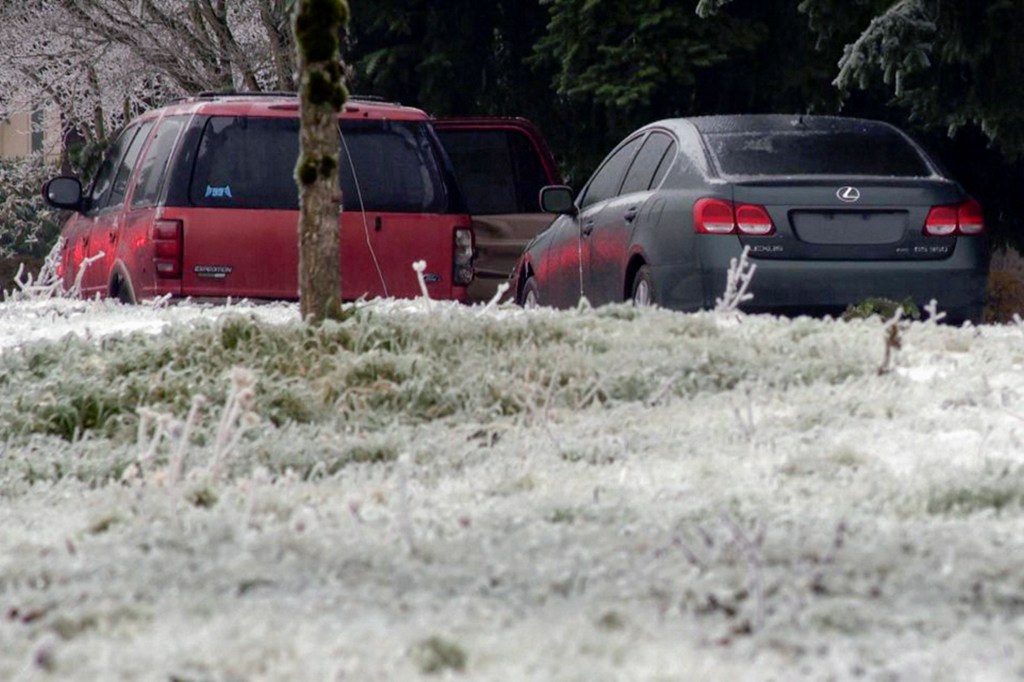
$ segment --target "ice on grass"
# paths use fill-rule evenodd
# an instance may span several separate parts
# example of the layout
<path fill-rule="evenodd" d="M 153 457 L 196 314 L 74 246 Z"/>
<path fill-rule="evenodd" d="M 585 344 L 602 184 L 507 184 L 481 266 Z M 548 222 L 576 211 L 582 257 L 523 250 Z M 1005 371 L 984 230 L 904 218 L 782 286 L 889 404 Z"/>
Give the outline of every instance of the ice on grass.
<path fill-rule="evenodd" d="M 129 305 L 50 298 L 0 303 L 0 679 L 408 680 L 413 679 L 534 680 L 1015 679 L 1024 665 L 1020 567 L 1024 559 L 1024 331 L 1019 326 L 963 328 L 909 322 L 884 376 L 885 321 L 787 319 L 614 307 L 563 312 L 418 301 L 365 302 L 351 318 L 307 329 L 293 305 Z"/>

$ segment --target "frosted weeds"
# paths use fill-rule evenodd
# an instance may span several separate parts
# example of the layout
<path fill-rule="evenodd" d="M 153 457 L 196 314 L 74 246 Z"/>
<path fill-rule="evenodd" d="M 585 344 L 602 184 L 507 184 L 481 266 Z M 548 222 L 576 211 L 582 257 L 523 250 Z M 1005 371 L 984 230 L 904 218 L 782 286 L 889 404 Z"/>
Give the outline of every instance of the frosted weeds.
<path fill-rule="evenodd" d="M 881 377 L 887 323 L 679 314 L 624 306 L 562 313 L 417 301 L 376 301 L 315 333 L 299 326 L 294 306 L 122 306 L 104 301 L 0 304 L 0 448 L 0 679 L 399 680 L 429 677 L 504 680 L 1018 679 L 1024 664 L 1021 563 L 1024 558 L 1024 331 L 1019 326 L 962 328 L 908 322 L 888 373 Z"/>
<path fill-rule="evenodd" d="M 748 292 L 749 287 L 758 266 L 750 262 L 749 257 L 750 247 L 745 245 L 739 258 L 730 259 L 730 265 L 727 275 L 726 289 L 722 297 L 716 299 L 715 312 L 720 313 L 733 313 L 739 310 L 740 305 L 753 299 L 753 294 Z"/>

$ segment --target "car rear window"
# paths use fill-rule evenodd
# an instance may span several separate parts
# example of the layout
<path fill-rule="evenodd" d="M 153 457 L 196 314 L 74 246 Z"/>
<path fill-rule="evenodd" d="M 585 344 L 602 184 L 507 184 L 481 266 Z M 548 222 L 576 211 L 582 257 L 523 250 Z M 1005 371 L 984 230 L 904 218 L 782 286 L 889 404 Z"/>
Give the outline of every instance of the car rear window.
<path fill-rule="evenodd" d="M 348 208 L 388 212 L 410 212 L 439 213 L 447 210 L 449 199 L 444 182 L 431 129 L 425 122 L 401 122 L 378 120 L 374 121 L 343 121 L 341 126 L 343 146 L 340 162 L 340 176 L 344 205 Z"/>
<path fill-rule="evenodd" d="M 537 150 L 527 135 L 517 129 L 494 128 L 490 129 L 458 129 L 438 130 L 438 134 L 453 164 L 470 213 L 481 215 L 540 212 L 539 191 L 544 185 L 551 184 Z"/>
<path fill-rule="evenodd" d="M 704 139 L 721 173 L 734 176 L 825 175 L 846 175 L 920 177 L 932 176 L 932 170 L 912 144 L 895 130 L 877 128 L 870 130 L 819 131 L 815 130 L 704 132 Z"/>
<path fill-rule="evenodd" d="M 199 146 L 189 192 L 190 203 L 202 207 L 277 209 L 295 210 L 298 206 L 298 194 L 294 174 L 299 148 L 299 123 L 298 119 L 214 116 L 207 120 Z M 343 122 L 344 143 L 341 147 L 339 174 L 345 208 L 387 212 L 444 212 L 448 204 L 448 197 L 428 128 L 423 122 L 371 121 Z"/>

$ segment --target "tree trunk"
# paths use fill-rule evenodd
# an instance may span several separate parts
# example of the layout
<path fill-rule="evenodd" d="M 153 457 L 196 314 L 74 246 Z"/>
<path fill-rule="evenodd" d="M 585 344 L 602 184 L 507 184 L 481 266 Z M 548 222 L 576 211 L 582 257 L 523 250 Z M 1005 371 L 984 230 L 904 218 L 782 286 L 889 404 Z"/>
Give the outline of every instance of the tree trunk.
<path fill-rule="evenodd" d="M 348 6 L 344 0 L 299 0 L 296 5 L 294 23 L 300 83 L 300 105 L 301 117 L 300 154 L 295 173 L 300 195 L 299 239 L 300 245 L 300 312 L 303 319 L 318 323 L 326 318 L 339 316 L 341 308 L 341 288 L 339 223 L 341 200 L 338 179 L 339 141 L 337 116 L 347 97 L 342 80 L 343 69 L 340 59 L 340 36 L 348 20 Z"/>

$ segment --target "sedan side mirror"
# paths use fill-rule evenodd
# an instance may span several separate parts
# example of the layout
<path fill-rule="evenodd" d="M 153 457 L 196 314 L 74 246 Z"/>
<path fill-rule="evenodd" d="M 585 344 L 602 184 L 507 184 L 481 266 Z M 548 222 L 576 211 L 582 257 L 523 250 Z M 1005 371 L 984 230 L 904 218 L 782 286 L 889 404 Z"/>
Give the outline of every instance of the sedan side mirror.
<path fill-rule="evenodd" d="M 48 181 L 43 185 L 42 192 L 43 198 L 48 205 L 56 208 L 76 211 L 80 211 L 82 207 L 82 187 L 80 182 L 77 178 L 69 176 L 59 176 Z"/>
<path fill-rule="evenodd" d="M 565 214 L 573 216 L 577 215 L 579 211 L 574 202 L 574 197 L 570 187 L 562 185 L 546 186 L 540 190 L 540 205 L 543 211 L 550 213 L 561 214 Z"/>

